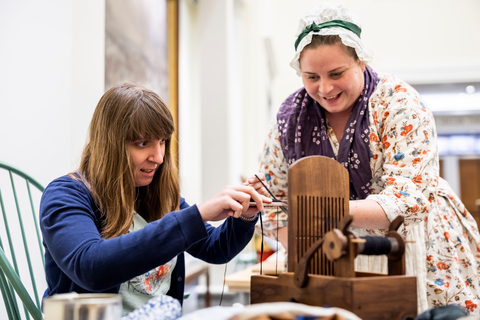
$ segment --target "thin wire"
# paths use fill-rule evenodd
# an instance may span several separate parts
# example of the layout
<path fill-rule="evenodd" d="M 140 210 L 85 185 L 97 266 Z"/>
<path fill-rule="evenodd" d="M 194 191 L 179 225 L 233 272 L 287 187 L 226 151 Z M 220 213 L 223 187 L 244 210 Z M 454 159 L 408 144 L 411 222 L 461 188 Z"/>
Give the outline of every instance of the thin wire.
<path fill-rule="evenodd" d="M 275 274 L 278 275 L 278 229 L 279 209 L 280 209 L 286 213 L 287 213 L 287 211 L 286 207 L 280 206 L 281 207 L 277 207 L 277 212 L 276 216 L 277 222 L 277 229 L 276 238 L 277 244 L 276 253 L 276 257 Z M 261 235 L 262 237 L 261 242 L 260 263 L 260 275 L 262 275 L 263 249 L 263 243 L 264 237 L 263 230 L 262 211 L 260 214 Z M 255 173 L 255 176 L 257 179 L 267 191 L 271 196 L 273 198 L 272 202 L 283 202 L 275 197 L 271 191 L 269 189 Z"/>
<path fill-rule="evenodd" d="M 276 198 L 273 194 L 269 189 L 255 173 L 255 176 L 258 180 L 271 196 L 273 198 L 272 201 L 275 202 L 280 202 L 284 203 L 284 201 L 282 201 Z M 288 213 L 287 207 L 285 206 L 280 206 L 280 209 L 286 213 Z"/>
<path fill-rule="evenodd" d="M 228 262 L 225 264 L 224 277 L 222 289 L 219 305 L 220 307 L 222 304 L 224 294 L 224 290 L 226 283 L 226 278 L 227 266 Z"/>
<path fill-rule="evenodd" d="M 259 219 L 260 217 L 261 235 L 261 243 L 260 260 L 260 275 L 263 275 L 262 267 L 263 259 L 263 253 L 264 249 L 263 244 L 264 240 L 263 227 L 262 213 L 264 212 L 260 212 Z"/>
<path fill-rule="evenodd" d="M 256 174 L 255 175 L 255 176 L 262 185 L 272 197 L 274 200 L 279 201 L 277 198 L 276 200 L 276 198 L 268 188 Z"/>
<path fill-rule="evenodd" d="M 263 259 L 264 245 L 263 222 L 262 216 L 263 212 L 260 212 L 259 216 L 261 229 L 261 235 L 262 239 L 261 240 L 260 263 L 260 275 L 263 275 Z M 220 299 L 219 306 L 221 306 L 223 299 L 224 291 L 226 284 L 226 277 L 228 261 L 225 265 L 224 276 L 222 290 Z M 255 173 L 255 176 L 262 185 L 272 197 L 274 202 L 282 202 L 277 199 L 259 177 Z M 231 226 L 232 231 L 227 234 L 227 242 L 230 243 L 230 234 L 233 233 L 233 222 Z M 278 231 L 277 234 L 277 251 L 276 274 L 278 274 L 277 270 L 278 260 Z M 277 207 L 277 228 L 278 226 L 278 211 L 279 207 Z M 280 209 L 285 210 L 281 206 Z"/>
<path fill-rule="evenodd" d="M 276 244 L 276 260 L 275 271 L 275 275 L 278 275 L 278 249 L 279 251 L 278 245 L 279 241 L 278 240 L 278 228 L 279 214 L 279 210 L 277 207 L 276 223 L 277 221 L 276 227 L 277 225 L 276 239 L 277 243 Z"/>
<path fill-rule="evenodd" d="M 226 278 L 228 261 L 225 264 L 224 276 L 222 290 L 219 303 L 219 306 L 221 306 L 223 300 L 225 285 L 226 287 Z M 234 230 L 233 229 L 233 221 L 231 224 L 231 228 L 230 232 L 227 233 L 227 243 L 230 244 L 231 234 Z M 227 253 L 227 261 L 229 257 L 229 253 Z"/>

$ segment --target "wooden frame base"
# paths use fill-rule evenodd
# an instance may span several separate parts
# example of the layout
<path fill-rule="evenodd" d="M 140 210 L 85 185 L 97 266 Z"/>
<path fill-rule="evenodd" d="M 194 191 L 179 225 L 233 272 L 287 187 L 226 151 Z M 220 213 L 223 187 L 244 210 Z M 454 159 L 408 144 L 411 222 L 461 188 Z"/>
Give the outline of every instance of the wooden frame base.
<path fill-rule="evenodd" d="M 380 319 L 401 320 L 405 317 L 415 317 L 417 313 L 417 306 L 416 277 L 402 275 L 396 276 L 390 276 L 373 274 L 367 277 L 365 273 L 359 274 L 353 278 L 342 278 L 329 276 L 313 275 L 308 275 L 308 285 L 304 288 L 298 288 L 294 282 L 294 273 L 289 272 L 274 276 L 251 276 L 251 303 L 286 302 L 295 302 L 314 306 L 337 307 L 350 311 L 363 319 L 375 320 Z"/>

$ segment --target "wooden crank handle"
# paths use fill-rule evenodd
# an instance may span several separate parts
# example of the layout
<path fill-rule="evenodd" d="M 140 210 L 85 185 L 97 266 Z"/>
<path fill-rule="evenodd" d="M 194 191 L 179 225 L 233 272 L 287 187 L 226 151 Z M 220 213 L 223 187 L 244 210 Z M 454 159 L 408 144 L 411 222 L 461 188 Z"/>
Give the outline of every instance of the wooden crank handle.
<path fill-rule="evenodd" d="M 353 221 L 353 215 L 347 214 L 346 214 L 340 222 L 340 224 L 338 228 L 344 235 L 347 235 L 349 226 L 350 226 Z"/>
<path fill-rule="evenodd" d="M 303 256 L 299 262 L 295 271 L 294 278 L 295 285 L 300 288 L 304 288 L 308 282 L 308 266 L 311 259 L 315 252 L 322 246 L 325 239 L 321 238 L 314 243 Z"/>
<path fill-rule="evenodd" d="M 388 230 L 391 231 L 397 231 L 398 229 L 404 221 L 404 217 L 399 215 L 399 216 L 396 217 L 391 223 Z"/>
<path fill-rule="evenodd" d="M 311 259 L 315 253 L 322 246 L 324 242 L 324 238 L 323 238 L 316 241 L 307 251 L 303 256 L 299 262 L 295 271 L 294 278 L 295 285 L 300 288 L 304 288 L 308 282 L 308 266 Z M 349 214 L 346 214 L 339 224 L 340 224 L 339 229 L 344 235 L 348 235 L 348 229 L 353 221 L 353 216 Z"/>

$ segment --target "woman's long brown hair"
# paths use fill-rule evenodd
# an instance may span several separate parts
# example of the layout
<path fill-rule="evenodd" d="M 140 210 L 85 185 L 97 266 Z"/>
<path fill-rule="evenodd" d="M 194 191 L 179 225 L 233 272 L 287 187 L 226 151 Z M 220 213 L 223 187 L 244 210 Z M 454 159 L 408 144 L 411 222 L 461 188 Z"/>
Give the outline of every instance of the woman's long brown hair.
<path fill-rule="evenodd" d="M 142 87 L 130 84 L 123 84 L 111 88 L 101 98 L 95 110 L 90 124 L 89 135 L 89 140 L 83 151 L 81 162 L 78 175 L 71 174 L 71 176 L 83 182 L 89 189 L 100 211 L 103 223 L 101 233 L 103 238 L 112 238 L 127 233 L 133 221 L 133 213 L 135 209 L 150 221 L 159 219 L 169 212 L 178 210 L 180 199 L 178 171 L 172 158 L 171 149 L 171 138 L 174 131 L 174 123 L 173 118 L 168 108 L 158 95 L 152 91 Z M 166 139 L 164 160 L 155 174 L 151 183 L 144 187 L 136 187 L 133 169 L 130 162 L 128 143 L 146 139 Z"/>

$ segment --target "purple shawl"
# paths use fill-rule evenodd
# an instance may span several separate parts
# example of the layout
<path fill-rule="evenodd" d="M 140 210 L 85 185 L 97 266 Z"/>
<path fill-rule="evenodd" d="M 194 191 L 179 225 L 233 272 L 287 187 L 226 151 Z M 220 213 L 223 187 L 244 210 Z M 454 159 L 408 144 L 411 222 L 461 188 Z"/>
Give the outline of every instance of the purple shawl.
<path fill-rule="evenodd" d="M 300 89 L 288 97 L 282 105 L 277 115 L 277 121 L 281 146 L 288 166 L 292 164 L 297 160 L 304 157 L 314 155 L 323 155 L 334 159 L 345 167 L 349 171 L 350 187 L 350 200 L 366 198 L 370 193 L 372 175 L 370 165 L 369 130 L 369 123 L 368 100 L 378 84 L 378 76 L 368 65 L 364 73 L 365 79 L 365 86 L 353 109 L 340 142 L 339 151 L 336 158 L 328 138 L 326 121 L 324 110 L 317 102 L 310 97 L 304 88 Z"/>

